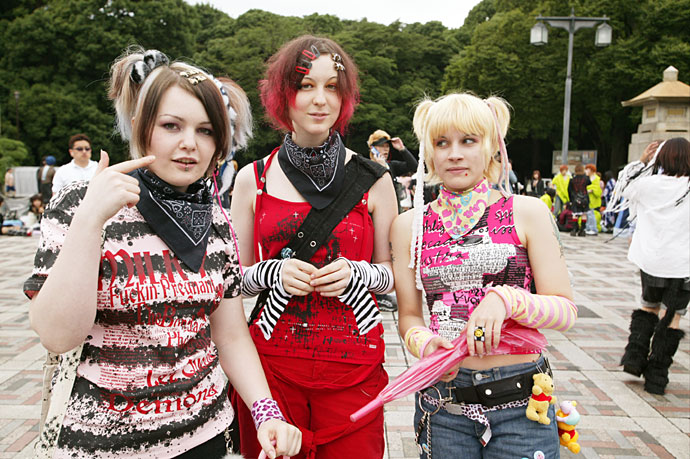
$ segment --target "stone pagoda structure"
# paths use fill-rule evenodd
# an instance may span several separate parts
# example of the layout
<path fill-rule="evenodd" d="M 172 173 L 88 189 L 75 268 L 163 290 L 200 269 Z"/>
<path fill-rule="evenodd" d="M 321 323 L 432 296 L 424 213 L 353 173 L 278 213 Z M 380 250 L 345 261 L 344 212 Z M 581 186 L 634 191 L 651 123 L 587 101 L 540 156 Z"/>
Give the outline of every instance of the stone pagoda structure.
<path fill-rule="evenodd" d="M 633 98 L 621 103 L 625 107 L 642 107 L 642 119 L 637 132 L 632 137 L 628 152 L 628 161 L 638 160 L 647 145 L 654 140 L 664 140 L 675 137 L 683 137 L 690 140 L 690 86 L 678 80 L 678 70 L 670 65 L 663 73 L 663 81 Z"/>

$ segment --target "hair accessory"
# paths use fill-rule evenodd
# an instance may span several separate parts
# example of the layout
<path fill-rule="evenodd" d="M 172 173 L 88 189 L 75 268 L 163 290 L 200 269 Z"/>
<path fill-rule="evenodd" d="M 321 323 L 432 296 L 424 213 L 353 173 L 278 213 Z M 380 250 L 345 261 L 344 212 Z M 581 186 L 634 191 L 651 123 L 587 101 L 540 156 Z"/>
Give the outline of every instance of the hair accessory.
<path fill-rule="evenodd" d="M 476 326 L 473 333 L 475 341 L 479 341 L 484 342 L 485 340 L 485 328 L 482 326 Z"/>
<path fill-rule="evenodd" d="M 180 73 L 180 75 L 188 80 L 192 85 L 196 85 L 200 82 L 205 80 L 209 77 L 200 70 L 196 69 L 195 70 L 185 71 Z"/>
<path fill-rule="evenodd" d="M 296 72 L 306 75 L 308 74 L 312 66 L 312 61 L 320 57 L 321 53 L 320 52 L 315 45 L 311 45 L 309 50 L 306 49 L 302 50 L 301 54 L 297 61 L 297 64 L 295 68 Z"/>
<path fill-rule="evenodd" d="M 140 85 L 148 75 L 156 68 L 162 65 L 169 65 L 169 60 L 167 56 L 158 50 L 152 49 L 145 52 L 142 60 L 134 63 L 130 72 L 130 77 L 133 82 Z"/>
<path fill-rule="evenodd" d="M 342 60 L 341 56 L 337 53 L 332 53 L 331 55 L 332 59 L 334 62 L 334 68 L 338 71 L 345 71 L 345 68 L 343 64 L 342 65 Z"/>

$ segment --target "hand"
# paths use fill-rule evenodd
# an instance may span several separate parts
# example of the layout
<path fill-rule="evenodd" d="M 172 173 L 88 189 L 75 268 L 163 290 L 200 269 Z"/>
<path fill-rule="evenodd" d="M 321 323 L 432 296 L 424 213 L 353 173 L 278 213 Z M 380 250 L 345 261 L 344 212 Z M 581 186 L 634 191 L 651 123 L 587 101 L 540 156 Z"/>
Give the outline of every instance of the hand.
<path fill-rule="evenodd" d="M 489 292 L 476 307 L 472 313 L 467 323 L 466 328 L 468 350 L 470 356 L 478 355 L 479 356 L 488 355 L 499 345 L 500 341 L 501 327 L 506 315 L 506 309 L 503 301 L 499 295 L 493 292 Z M 479 326 L 484 327 L 484 341 L 479 341 L 475 340 L 475 329 Z"/>
<path fill-rule="evenodd" d="M 395 137 L 391 139 L 391 144 L 394 149 L 399 150 L 399 151 L 404 149 L 405 147 L 403 142 L 399 137 Z"/>
<path fill-rule="evenodd" d="M 388 168 L 388 164 L 386 159 L 381 155 L 376 156 L 376 154 L 373 159 L 376 162 L 387 168 Z"/>
<path fill-rule="evenodd" d="M 101 149 L 101 156 L 96 171 L 89 184 L 84 200 L 80 206 L 80 210 L 88 213 L 91 217 L 103 224 L 117 213 L 124 206 L 132 207 L 138 203 L 140 190 L 137 179 L 126 174 L 136 169 L 147 166 L 156 160 L 154 156 L 146 156 L 142 158 L 122 162 L 109 167 L 109 155 Z"/>
<path fill-rule="evenodd" d="M 652 159 L 658 147 L 659 147 L 660 143 L 659 141 L 653 141 L 646 147 L 640 159 L 640 161 L 646 164 Z"/>
<path fill-rule="evenodd" d="M 286 260 L 283 264 L 282 271 L 282 277 L 283 287 L 287 293 L 297 296 L 305 296 L 314 291 L 314 288 L 310 285 L 311 275 L 317 270 L 314 266 L 308 263 L 298 259 L 291 258 Z"/>
<path fill-rule="evenodd" d="M 452 343 L 446 339 L 439 336 L 436 336 L 427 344 L 424 350 L 424 354 L 422 358 L 430 355 L 434 352 L 439 348 L 452 349 L 454 347 Z M 460 363 L 458 363 L 449 370 L 441 377 L 441 381 L 445 382 L 449 382 L 453 380 L 457 375 L 458 371 L 460 367 Z"/>
<path fill-rule="evenodd" d="M 345 290 L 349 282 L 351 274 L 350 266 L 345 259 L 339 259 L 315 271 L 311 276 L 310 285 L 323 296 L 328 297 L 336 297 L 342 294 Z"/>
<path fill-rule="evenodd" d="M 260 424 L 257 434 L 257 438 L 262 448 L 266 453 L 269 458 L 273 459 L 281 455 L 287 457 L 297 455 L 301 448 L 301 443 L 302 433 L 298 428 L 292 425 L 278 419 L 270 419 Z"/>

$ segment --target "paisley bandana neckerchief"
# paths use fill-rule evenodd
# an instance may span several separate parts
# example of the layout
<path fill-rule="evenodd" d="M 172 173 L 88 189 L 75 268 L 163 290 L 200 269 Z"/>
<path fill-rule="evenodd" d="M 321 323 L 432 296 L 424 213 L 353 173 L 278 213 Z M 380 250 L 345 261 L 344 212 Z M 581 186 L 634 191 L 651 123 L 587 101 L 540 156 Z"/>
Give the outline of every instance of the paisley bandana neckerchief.
<path fill-rule="evenodd" d="M 344 167 L 346 152 L 342 141 L 338 133 L 334 132 L 321 146 L 304 148 L 297 145 L 292 140 L 291 133 L 287 133 L 277 155 L 280 166 L 290 181 L 311 206 L 317 209 L 322 209 L 329 205 L 339 194 L 345 178 Z"/>
<path fill-rule="evenodd" d="M 485 177 L 470 190 L 458 193 L 447 190 L 442 184 L 437 202 L 440 217 L 443 224 L 444 228 L 453 239 L 457 239 L 464 235 L 476 225 L 483 215 L 488 204 L 490 189 L 489 181 Z"/>
<path fill-rule="evenodd" d="M 212 221 L 212 194 L 208 188 L 201 179 L 189 186 L 186 193 L 179 192 L 167 183 L 148 170 L 143 168 L 136 170 L 129 174 L 138 180 L 141 191 L 137 207 L 146 221 L 152 229 L 170 248 L 179 259 L 195 272 L 199 272 L 202 265 L 205 254 Z"/>

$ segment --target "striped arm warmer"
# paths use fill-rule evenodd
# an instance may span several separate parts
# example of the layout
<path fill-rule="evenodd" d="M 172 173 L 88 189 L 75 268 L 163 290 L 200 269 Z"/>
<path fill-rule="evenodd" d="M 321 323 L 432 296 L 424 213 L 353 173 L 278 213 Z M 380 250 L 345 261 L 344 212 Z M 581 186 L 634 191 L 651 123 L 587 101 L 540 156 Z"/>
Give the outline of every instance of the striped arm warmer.
<path fill-rule="evenodd" d="M 536 329 L 541 328 L 566 331 L 572 327 L 577 317 L 577 307 L 572 301 L 564 297 L 556 295 L 545 295 L 533 294 L 526 290 L 508 286 L 502 285 L 487 288 L 487 293 L 493 292 L 499 295 L 503 301 L 506 308 L 506 319 L 511 318 L 518 323 L 527 327 Z"/>
<path fill-rule="evenodd" d="M 257 295 L 261 290 L 270 289 L 265 305 L 258 319 L 257 324 L 261 330 L 265 339 L 269 339 L 278 320 L 284 311 L 292 295 L 286 292 L 283 287 L 281 270 L 284 260 L 278 260 L 273 259 L 260 262 L 246 269 L 242 281 L 242 294 L 247 297 L 251 297 Z"/>
<path fill-rule="evenodd" d="M 366 334 L 382 321 L 382 317 L 370 293 L 384 293 L 389 291 L 393 284 L 393 276 L 391 270 L 384 266 L 361 261 L 353 261 L 343 258 L 350 265 L 351 273 L 349 282 L 344 292 L 337 298 L 352 308 L 360 335 Z"/>

